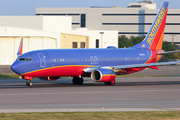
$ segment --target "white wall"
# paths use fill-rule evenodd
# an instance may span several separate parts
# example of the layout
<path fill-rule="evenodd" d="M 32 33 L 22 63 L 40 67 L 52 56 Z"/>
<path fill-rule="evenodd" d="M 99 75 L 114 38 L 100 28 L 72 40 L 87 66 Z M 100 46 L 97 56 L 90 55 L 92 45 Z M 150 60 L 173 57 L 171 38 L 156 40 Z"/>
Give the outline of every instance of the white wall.
<path fill-rule="evenodd" d="M 43 20 L 42 25 L 43 26 L 42 30 L 46 31 L 61 32 L 63 31 L 64 32 L 68 31 L 72 29 L 72 18 L 68 16 L 60 17 L 62 16 L 43 16 Z"/>
<path fill-rule="evenodd" d="M 89 48 L 95 48 L 96 43 L 96 39 L 99 39 L 99 48 L 101 48 L 101 40 L 103 41 L 102 44 L 102 48 L 105 48 L 109 46 L 113 46 L 118 47 L 118 31 L 101 30 L 94 30 L 80 29 L 76 29 L 78 30 L 73 30 L 69 33 L 75 34 L 87 36 L 89 36 Z M 100 32 L 104 32 L 104 34 L 100 34 Z"/>
<path fill-rule="evenodd" d="M 72 17 L 68 16 L 37 16 L 0 16 L 0 26 L 6 26 L 17 27 L 35 29 L 47 31 L 59 32 L 64 31 L 68 31 L 72 29 Z"/>
<path fill-rule="evenodd" d="M 42 30 L 42 21 L 43 17 L 41 16 L 0 16 L 0 26 L 8 26 L 17 27 L 26 28 L 35 29 Z"/>
<path fill-rule="evenodd" d="M 51 32 L 47 32 L 40 30 L 26 29 L 10 27 L 0 27 L 0 65 L 11 65 L 17 57 L 17 53 L 21 37 L 22 39 L 23 37 L 23 53 L 34 50 L 47 49 L 51 49 L 60 48 L 60 42 L 61 36 L 60 38 L 60 33 Z"/>

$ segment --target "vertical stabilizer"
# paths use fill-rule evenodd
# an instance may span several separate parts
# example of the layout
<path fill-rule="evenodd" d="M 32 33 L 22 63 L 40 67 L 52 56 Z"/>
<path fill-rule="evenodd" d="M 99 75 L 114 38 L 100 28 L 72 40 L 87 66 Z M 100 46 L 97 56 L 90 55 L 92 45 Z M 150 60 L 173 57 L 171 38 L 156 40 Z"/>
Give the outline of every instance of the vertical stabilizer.
<path fill-rule="evenodd" d="M 21 38 L 20 44 L 18 49 L 17 56 L 22 55 L 23 49 L 23 38 Z"/>
<path fill-rule="evenodd" d="M 156 50 L 160 50 L 162 49 L 162 45 L 163 41 L 164 33 L 166 21 L 168 8 L 168 4 L 169 4 L 168 2 L 164 2 L 161 7 L 153 23 L 152 24 L 152 25 L 148 33 L 147 34 L 147 35 L 143 41 L 133 46 L 132 48 L 138 48 L 147 49 Z"/>

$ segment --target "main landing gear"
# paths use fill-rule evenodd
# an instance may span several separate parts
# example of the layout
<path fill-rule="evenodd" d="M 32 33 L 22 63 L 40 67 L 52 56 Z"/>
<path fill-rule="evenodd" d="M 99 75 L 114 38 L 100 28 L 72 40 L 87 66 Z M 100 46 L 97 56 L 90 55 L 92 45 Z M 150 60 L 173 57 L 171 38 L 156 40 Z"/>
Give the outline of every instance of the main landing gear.
<path fill-rule="evenodd" d="M 114 80 L 110 82 L 104 82 L 105 85 L 115 85 L 115 80 Z"/>
<path fill-rule="evenodd" d="M 74 77 L 72 80 L 73 84 L 77 84 L 82 85 L 84 80 L 83 79 L 82 77 Z"/>
<path fill-rule="evenodd" d="M 26 86 L 32 86 L 32 84 L 31 80 L 29 80 L 26 82 Z"/>

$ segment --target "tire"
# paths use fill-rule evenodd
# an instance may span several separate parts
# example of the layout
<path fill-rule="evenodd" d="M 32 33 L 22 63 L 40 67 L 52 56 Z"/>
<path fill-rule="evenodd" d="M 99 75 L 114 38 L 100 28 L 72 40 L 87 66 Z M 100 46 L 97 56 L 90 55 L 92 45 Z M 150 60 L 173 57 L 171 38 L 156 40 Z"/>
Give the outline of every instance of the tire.
<path fill-rule="evenodd" d="M 115 80 L 111 82 L 104 82 L 105 85 L 115 85 Z"/>
<path fill-rule="evenodd" d="M 83 78 L 78 78 L 78 84 L 81 85 L 82 85 L 84 81 Z"/>
<path fill-rule="evenodd" d="M 78 78 L 76 77 L 75 76 L 72 80 L 73 84 L 76 84 L 74 85 L 78 84 Z"/>
<path fill-rule="evenodd" d="M 32 86 L 32 83 L 29 79 L 26 83 L 26 86 Z"/>
<path fill-rule="evenodd" d="M 108 85 L 108 82 L 104 82 L 105 85 Z"/>

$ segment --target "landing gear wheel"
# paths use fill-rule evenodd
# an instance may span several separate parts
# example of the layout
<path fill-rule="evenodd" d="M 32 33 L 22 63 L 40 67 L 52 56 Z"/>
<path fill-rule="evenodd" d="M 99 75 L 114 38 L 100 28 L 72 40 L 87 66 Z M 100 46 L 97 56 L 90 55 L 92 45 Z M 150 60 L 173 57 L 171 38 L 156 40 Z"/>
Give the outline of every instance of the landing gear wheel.
<path fill-rule="evenodd" d="M 73 84 L 77 84 L 82 85 L 83 83 L 83 78 L 75 77 L 72 79 Z"/>
<path fill-rule="evenodd" d="M 32 86 L 32 83 L 29 79 L 26 83 L 26 86 Z"/>
<path fill-rule="evenodd" d="M 110 82 L 104 82 L 105 85 L 115 85 L 115 80 L 114 80 Z"/>
<path fill-rule="evenodd" d="M 73 84 L 78 84 L 78 77 L 74 77 L 72 80 Z"/>
<path fill-rule="evenodd" d="M 84 78 L 79 78 L 78 83 L 80 85 L 82 85 L 84 80 L 82 79 Z"/>
<path fill-rule="evenodd" d="M 108 82 L 104 82 L 105 85 L 108 85 Z"/>

